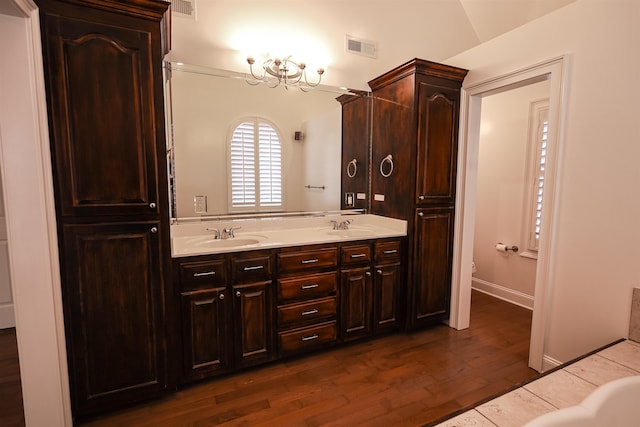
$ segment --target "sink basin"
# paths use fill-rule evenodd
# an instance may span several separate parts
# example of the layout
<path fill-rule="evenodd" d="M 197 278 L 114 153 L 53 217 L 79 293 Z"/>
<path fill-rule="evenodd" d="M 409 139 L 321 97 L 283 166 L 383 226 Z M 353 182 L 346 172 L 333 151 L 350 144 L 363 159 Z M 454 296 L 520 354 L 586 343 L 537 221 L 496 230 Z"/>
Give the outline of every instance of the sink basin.
<path fill-rule="evenodd" d="M 228 239 L 209 239 L 201 241 L 196 242 L 192 245 L 198 247 L 207 247 L 211 248 L 222 247 L 237 247 L 251 245 L 255 244 L 260 243 L 262 239 L 254 238 L 230 238 Z"/>
<path fill-rule="evenodd" d="M 373 236 L 371 235 L 373 234 L 372 230 L 362 229 L 349 229 L 345 230 L 332 230 L 327 232 L 328 235 L 348 238 L 365 237 Z"/>

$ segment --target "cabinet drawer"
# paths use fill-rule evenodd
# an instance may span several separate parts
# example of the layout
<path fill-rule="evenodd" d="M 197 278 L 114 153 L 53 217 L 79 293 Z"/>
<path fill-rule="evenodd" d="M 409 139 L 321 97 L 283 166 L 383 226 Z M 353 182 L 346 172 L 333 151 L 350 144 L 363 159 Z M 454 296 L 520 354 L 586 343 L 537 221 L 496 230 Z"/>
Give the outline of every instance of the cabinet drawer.
<path fill-rule="evenodd" d="M 333 267 L 337 266 L 337 247 L 332 247 L 330 248 L 320 249 L 304 251 L 288 252 L 278 254 L 278 264 L 279 272 L 284 273 L 309 269 Z"/>
<path fill-rule="evenodd" d="M 303 276 L 299 277 L 282 279 L 278 280 L 278 300 L 281 301 L 315 298 L 319 296 L 324 296 L 337 290 L 337 272 L 328 272 Z"/>
<path fill-rule="evenodd" d="M 218 285 L 226 285 L 227 281 L 227 273 L 226 264 L 224 259 L 212 260 L 193 262 L 180 263 L 179 268 L 180 282 L 184 288 L 193 288 L 212 287 Z"/>
<path fill-rule="evenodd" d="M 282 354 L 290 354 L 300 352 L 320 346 L 329 343 L 336 341 L 337 333 L 337 328 L 335 320 L 322 324 L 280 333 L 278 334 L 279 346 Z"/>
<path fill-rule="evenodd" d="M 346 246 L 341 248 L 341 263 L 344 265 L 367 263 L 371 261 L 371 249 L 370 245 L 361 245 Z"/>
<path fill-rule="evenodd" d="M 235 283 L 245 283 L 253 281 L 268 280 L 271 278 L 272 270 L 272 257 L 267 254 L 261 254 L 259 255 L 233 258 L 231 261 L 232 267 L 232 277 Z"/>
<path fill-rule="evenodd" d="M 398 261 L 400 258 L 400 240 L 394 240 L 396 241 L 381 242 L 375 243 L 375 260 L 378 264 L 380 262 L 393 261 Z"/>
<path fill-rule="evenodd" d="M 335 318 L 336 312 L 336 297 L 333 296 L 305 302 L 278 306 L 278 325 L 281 327 L 303 322 L 309 322 L 320 319 Z"/>

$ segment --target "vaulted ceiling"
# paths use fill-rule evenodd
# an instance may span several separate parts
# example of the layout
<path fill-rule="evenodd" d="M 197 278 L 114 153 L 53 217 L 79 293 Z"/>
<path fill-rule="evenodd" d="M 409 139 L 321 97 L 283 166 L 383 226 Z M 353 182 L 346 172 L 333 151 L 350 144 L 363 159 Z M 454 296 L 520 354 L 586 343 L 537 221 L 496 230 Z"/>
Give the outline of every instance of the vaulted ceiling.
<path fill-rule="evenodd" d="M 175 15 L 172 18 L 172 46 L 171 60 L 237 71 L 246 72 L 246 55 L 251 54 L 291 55 L 308 63 L 311 68 L 316 59 L 328 68 L 323 81 L 333 85 L 364 89 L 367 81 L 415 57 L 441 62 L 457 54 L 509 31 L 577 0 L 313 0 L 195 0 L 196 20 Z M 376 59 L 345 52 L 345 39 L 347 35 L 377 43 Z"/>

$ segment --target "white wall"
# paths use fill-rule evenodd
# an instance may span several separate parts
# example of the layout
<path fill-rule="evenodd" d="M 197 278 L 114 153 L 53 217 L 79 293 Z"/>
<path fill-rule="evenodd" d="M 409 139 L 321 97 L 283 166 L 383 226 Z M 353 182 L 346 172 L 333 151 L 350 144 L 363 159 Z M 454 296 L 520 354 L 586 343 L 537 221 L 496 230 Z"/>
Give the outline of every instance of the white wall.
<path fill-rule="evenodd" d="M 177 199 L 177 217 L 194 217 L 193 195 L 207 195 L 209 214 L 228 213 L 228 159 L 227 140 L 234 124 L 243 117 L 255 116 L 270 120 L 282 134 L 283 174 L 283 200 L 285 210 L 306 210 L 305 171 L 305 151 L 311 140 L 321 141 L 331 151 L 340 150 L 341 132 L 335 133 L 335 127 L 341 124 L 341 105 L 335 99 L 339 94 L 312 91 L 305 93 L 296 89 L 286 90 L 281 87 L 271 89 L 264 85 L 252 86 L 243 81 L 205 75 L 173 71 L 172 76 L 173 126 L 174 133 Z M 325 117 L 328 111 L 336 122 L 308 128 L 305 142 L 294 141 L 294 131 L 303 131 L 304 123 L 319 115 Z M 321 173 L 322 164 L 317 162 L 309 164 Z M 339 187 L 332 205 L 339 205 Z M 340 175 L 337 171 L 334 179 L 339 181 Z M 327 206 L 321 209 L 331 209 Z"/>
<path fill-rule="evenodd" d="M 534 101 L 549 97 L 549 81 L 543 81 L 482 98 L 477 187 L 476 217 L 473 255 L 477 270 L 474 276 L 473 287 L 494 295 L 531 308 L 533 304 L 536 263 L 535 259 L 520 256 L 526 248 L 527 241 L 525 231 L 527 227 L 526 198 L 529 194 L 527 174 L 530 104 Z M 494 247 L 498 243 L 518 246 L 520 250 L 518 254 L 511 252 L 497 252 Z"/>
<path fill-rule="evenodd" d="M 553 257 L 549 298 L 549 325 L 544 344 L 545 356 L 560 361 L 566 361 L 628 334 L 632 289 L 640 283 L 640 245 L 640 225 L 640 200 L 638 186 L 640 182 L 640 102 L 640 85 L 636 83 L 640 60 L 637 49 L 640 38 L 640 2 L 633 0 L 578 0 L 578 1 L 513 31 L 445 61 L 449 64 L 471 69 L 464 84 L 468 86 L 564 54 L 570 54 L 564 137 L 565 149 L 561 155 L 558 188 L 560 202 L 557 207 L 556 233 L 551 243 Z"/>

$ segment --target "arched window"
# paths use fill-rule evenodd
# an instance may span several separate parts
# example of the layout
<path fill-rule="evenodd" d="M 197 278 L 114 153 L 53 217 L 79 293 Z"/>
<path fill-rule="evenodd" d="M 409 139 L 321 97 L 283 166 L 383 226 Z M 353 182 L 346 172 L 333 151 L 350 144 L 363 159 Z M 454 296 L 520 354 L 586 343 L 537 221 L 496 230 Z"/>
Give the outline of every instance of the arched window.
<path fill-rule="evenodd" d="M 248 210 L 263 211 L 274 210 L 281 210 L 283 205 L 282 194 L 282 154 L 281 139 L 275 127 L 265 120 L 257 118 L 247 118 L 234 128 L 230 142 L 230 164 L 231 210 L 235 211 Z"/>

